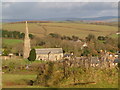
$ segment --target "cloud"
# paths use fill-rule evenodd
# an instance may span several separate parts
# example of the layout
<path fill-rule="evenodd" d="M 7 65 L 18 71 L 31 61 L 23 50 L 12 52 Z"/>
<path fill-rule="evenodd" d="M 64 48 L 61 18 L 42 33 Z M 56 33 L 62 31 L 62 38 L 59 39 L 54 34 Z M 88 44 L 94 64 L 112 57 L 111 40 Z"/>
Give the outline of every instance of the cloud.
<path fill-rule="evenodd" d="M 77 2 L 79 3 L 73 2 L 58 2 L 60 3 L 56 2 L 38 2 L 40 3 L 36 2 L 3 2 L 3 18 L 20 19 L 27 18 L 25 17 L 32 19 L 42 19 L 53 18 L 70 17 L 74 18 L 89 17 L 106 16 L 115 16 L 117 15 L 118 5 L 117 7 L 116 3 L 100 2 L 101 3 L 93 2 Z"/>
<path fill-rule="evenodd" d="M 2 2 L 119 2 L 119 0 L 2 0 Z"/>

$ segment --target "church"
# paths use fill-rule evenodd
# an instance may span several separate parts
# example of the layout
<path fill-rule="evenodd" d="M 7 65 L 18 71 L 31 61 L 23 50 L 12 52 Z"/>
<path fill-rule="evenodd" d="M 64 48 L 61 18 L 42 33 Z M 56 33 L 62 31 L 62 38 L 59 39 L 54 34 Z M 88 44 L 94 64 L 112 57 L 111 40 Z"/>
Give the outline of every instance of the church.
<path fill-rule="evenodd" d="M 36 51 L 36 60 L 41 60 L 48 61 L 46 60 L 54 61 L 61 60 L 63 57 L 63 52 L 62 48 L 43 48 L 39 49 L 35 49 Z M 30 42 L 29 33 L 28 28 L 28 24 L 26 20 L 26 28 L 24 42 L 23 56 L 23 58 L 27 59 L 29 57 L 30 49 L 31 51 Z"/>
<path fill-rule="evenodd" d="M 63 52 L 62 48 L 44 48 L 40 49 L 35 49 L 36 51 L 36 60 L 43 60 L 48 61 L 46 60 L 54 61 L 61 60 L 63 56 Z"/>

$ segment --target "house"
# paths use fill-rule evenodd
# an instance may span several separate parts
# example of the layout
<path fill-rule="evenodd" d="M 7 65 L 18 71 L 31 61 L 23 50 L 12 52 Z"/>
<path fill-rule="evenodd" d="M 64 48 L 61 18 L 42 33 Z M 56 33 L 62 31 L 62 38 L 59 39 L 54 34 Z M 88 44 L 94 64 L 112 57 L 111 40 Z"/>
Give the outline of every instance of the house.
<path fill-rule="evenodd" d="M 68 53 L 67 53 L 63 55 L 63 58 L 66 59 L 70 60 L 70 58 L 75 54 L 72 52 Z"/>
<path fill-rule="evenodd" d="M 69 59 L 70 61 L 71 55 L 72 54 L 64 54 L 63 58 L 64 56 L 64 59 Z"/>
<path fill-rule="evenodd" d="M 88 47 L 87 43 L 86 42 L 82 44 L 84 45 L 81 46 L 81 50 L 82 49 L 86 47 Z"/>
<path fill-rule="evenodd" d="M 116 32 L 117 36 L 118 34 L 119 36 L 120 32 Z"/>
<path fill-rule="evenodd" d="M 36 51 L 36 60 L 43 60 L 47 61 L 48 60 L 52 61 L 61 60 L 63 57 L 63 52 L 62 48 L 45 48 L 41 49 L 35 49 Z"/>
<path fill-rule="evenodd" d="M 99 57 L 91 57 L 91 66 L 94 67 L 99 65 L 100 63 L 99 59 L 97 58 Z"/>
<path fill-rule="evenodd" d="M 120 64 L 120 59 L 118 58 L 117 58 L 113 61 L 113 65 L 118 65 L 119 62 Z"/>

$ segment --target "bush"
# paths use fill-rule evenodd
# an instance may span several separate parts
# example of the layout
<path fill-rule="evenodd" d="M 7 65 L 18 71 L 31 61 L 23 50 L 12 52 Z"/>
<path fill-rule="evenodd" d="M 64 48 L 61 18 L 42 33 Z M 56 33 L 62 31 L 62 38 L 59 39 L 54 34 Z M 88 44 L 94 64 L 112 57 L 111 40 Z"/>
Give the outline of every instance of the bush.
<path fill-rule="evenodd" d="M 2 53 L 2 56 L 9 56 L 7 55 L 11 52 L 10 51 L 5 49 Z"/>
<path fill-rule="evenodd" d="M 60 38 L 62 37 L 58 34 L 54 33 L 50 33 L 49 35 L 54 38 Z"/>
<path fill-rule="evenodd" d="M 75 41 L 79 40 L 79 37 L 73 35 L 72 38 L 73 41 Z"/>
<path fill-rule="evenodd" d="M 82 56 L 88 56 L 89 53 L 90 55 L 90 51 L 87 49 L 85 49 L 82 54 Z"/>
<path fill-rule="evenodd" d="M 98 36 L 98 38 L 96 39 L 101 40 L 106 40 L 106 37 L 102 36 Z"/>

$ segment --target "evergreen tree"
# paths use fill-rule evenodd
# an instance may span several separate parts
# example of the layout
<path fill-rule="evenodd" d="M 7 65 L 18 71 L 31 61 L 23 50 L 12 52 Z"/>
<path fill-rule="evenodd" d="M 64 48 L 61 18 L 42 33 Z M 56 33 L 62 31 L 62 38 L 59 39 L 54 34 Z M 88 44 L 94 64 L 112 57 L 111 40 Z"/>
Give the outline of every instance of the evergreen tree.
<path fill-rule="evenodd" d="M 35 49 L 32 49 L 30 52 L 28 59 L 30 61 L 35 61 L 36 57 L 36 54 Z"/>

